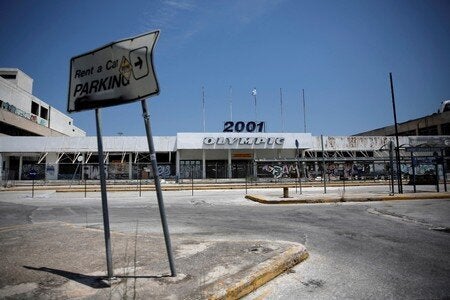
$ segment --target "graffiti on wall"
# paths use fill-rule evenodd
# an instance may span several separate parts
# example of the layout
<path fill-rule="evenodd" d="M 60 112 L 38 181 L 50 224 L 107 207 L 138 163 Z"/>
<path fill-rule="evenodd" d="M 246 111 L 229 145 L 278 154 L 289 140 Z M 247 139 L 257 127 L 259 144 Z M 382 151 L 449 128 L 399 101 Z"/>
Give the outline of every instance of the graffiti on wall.
<path fill-rule="evenodd" d="M 356 176 L 361 176 L 365 171 L 364 167 L 362 164 L 350 163 L 338 164 L 332 163 L 328 163 L 326 169 L 326 173 L 330 176 L 343 176 L 346 178 L 348 178 Z"/>
<path fill-rule="evenodd" d="M 326 163 L 325 172 L 329 178 L 339 179 L 343 177 L 348 178 L 354 178 L 364 176 L 371 172 L 369 165 L 350 162 L 346 163 Z M 258 165 L 258 177 L 272 177 L 277 179 L 284 178 L 297 178 L 298 175 L 296 163 L 265 163 L 267 164 Z M 309 178 L 312 180 L 317 176 L 322 176 L 322 170 L 323 172 L 322 164 L 318 163 L 319 164 L 313 164 L 303 165 L 300 169 L 300 176 Z"/>
<path fill-rule="evenodd" d="M 273 178 L 280 178 L 297 177 L 297 169 L 295 164 L 266 164 L 262 166 L 261 170 L 263 174 L 267 173 L 271 174 Z"/>
<path fill-rule="evenodd" d="M 85 165 L 83 168 L 85 179 L 100 179 L 100 175 L 99 166 L 97 165 Z M 106 178 L 108 178 L 108 169 L 105 165 L 105 168 Z"/>
<path fill-rule="evenodd" d="M 7 102 L 2 102 L 1 107 L 0 105 L 1 108 L 17 115 L 21 117 L 25 118 L 43 126 L 47 126 L 48 124 L 47 120 L 43 119 L 32 114 L 26 112 Z"/>
<path fill-rule="evenodd" d="M 129 174 L 129 163 L 111 163 L 105 166 L 106 178 L 109 179 L 128 179 L 130 175 Z M 152 169 L 150 165 L 133 165 L 133 178 L 148 179 L 153 178 L 153 174 Z M 92 165 L 83 165 L 83 172 L 86 179 L 92 179 L 90 180 L 100 179 L 99 166 L 96 164 Z M 171 165 L 158 165 L 158 173 L 161 178 L 168 178 L 172 176 L 172 172 Z"/>
<path fill-rule="evenodd" d="M 161 164 L 157 166 L 158 175 L 162 178 L 168 178 L 172 176 L 171 165 L 163 165 Z M 142 179 L 146 179 L 153 178 L 153 173 L 151 165 L 144 165 L 146 166 L 141 166 L 140 174 L 140 178 Z"/>
<path fill-rule="evenodd" d="M 119 161 L 112 161 L 107 167 L 109 177 L 107 178 L 112 179 L 128 179 L 129 177 L 128 170 L 129 164 L 127 163 L 122 163 Z"/>
<path fill-rule="evenodd" d="M 170 165 L 158 165 L 158 173 L 161 178 L 166 178 L 170 176 L 171 174 L 171 170 Z"/>

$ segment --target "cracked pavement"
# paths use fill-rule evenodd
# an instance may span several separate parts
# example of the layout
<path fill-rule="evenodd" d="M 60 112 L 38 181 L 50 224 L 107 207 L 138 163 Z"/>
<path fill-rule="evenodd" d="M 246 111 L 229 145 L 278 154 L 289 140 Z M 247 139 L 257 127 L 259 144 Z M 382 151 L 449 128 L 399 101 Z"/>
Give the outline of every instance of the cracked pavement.
<path fill-rule="evenodd" d="M 212 190 L 208 191 L 197 191 L 191 197 L 191 191 L 165 192 L 164 196 L 170 232 L 175 237 L 189 236 L 195 238 L 207 237 L 216 239 L 282 241 L 301 243 L 307 247 L 310 257 L 291 271 L 275 279 L 246 297 L 252 299 L 260 297 L 266 299 L 395 298 L 444 298 L 450 296 L 450 253 L 450 236 L 448 232 L 429 229 L 450 227 L 450 200 L 426 200 L 328 204 L 278 205 L 263 205 L 243 199 L 245 190 Z M 26 193 L 0 193 L 0 221 L 3 227 L 32 222 L 59 221 L 94 228 L 102 228 L 100 194 L 91 192 L 86 200 L 81 193 L 55 193 L 40 191 L 34 199 L 26 197 Z M 118 232 L 133 232 L 138 219 L 140 232 L 161 234 L 161 227 L 154 192 L 145 192 L 140 199 L 135 192 L 109 193 L 111 229 Z M 280 189 L 267 192 L 279 193 Z"/>

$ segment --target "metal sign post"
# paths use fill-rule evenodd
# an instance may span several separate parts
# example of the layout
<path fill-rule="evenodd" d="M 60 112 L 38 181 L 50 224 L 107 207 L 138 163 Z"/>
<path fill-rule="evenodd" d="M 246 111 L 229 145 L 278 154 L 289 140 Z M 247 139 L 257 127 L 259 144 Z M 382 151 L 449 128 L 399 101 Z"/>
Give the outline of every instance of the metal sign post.
<path fill-rule="evenodd" d="M 108 277 L 110 280 L 113 276 L 112 258 L 111 249 L 109 218 L 107 198 L 106 185 L 106 180 L 104 164 L 103 146 L 102 142 L 101 123 L 101 118 L 99 108 L 95 109 L 97 135 L 98 153 L 99 167 L 101 190 L 102 208 L 104 228 L 105 245 L 106 249 L 107 269 Z"/>
<path fill-rule="evenodd" d="M 150 96 L 159 94 L 159 86 L 153 66 L 153 49 L 159 35 L 159 30 L 109 44 L 89 52 L 72 58 L 70 62 L 70 75 L 67 111 L 72 112 L 95 109 L 96 113 L 96 118 L 98 149 L 101 186 L 103 216 L 108 274 L 109 279 L 113 277 L 109 221 L 106 188 L 106 178 L 104 166 L 100 116 L 99 108 L 113 106 L 141 100 L 147 135 L 159 207 L 172 276 L 176 276 L 167 224 L 158 173 L 155 153 L 146 104 L 144 99 Z"/>
<path fill-rule="evenodd" d="M 32 198 L 34 198 L 34 191 L 35 179 L 37 175 L 37 172 L 32 168 L 29 173 L 28 175 L 32 178 Z"/>
<path fill-rule="evenodd" d="M 297 174 L 299 185 L 300 195 L 302 195 L 302 186 L 301 179 L 300 162 L 300 153 L 299 146 L 299 142 L 296 138 L 295 143 L 297 151 Z"/>
<path fill-rule="evenodd" d="M 176 276 L 176 272 L 172 252 L 170 237 L 166 218 L 165 211 L 158 170 L 156 157 L 150 123 L 150 118 L 148 112 L 146 101 L 142 99 L 141 103 L 142 107 L 147 139 L 148 144 L 150 153 L 151 164 L 154 178 L 155 189 L 156 189 L 158 203 L 165 241 L 171 272 L 171 276 L 174 277 Z"/>
<path fill-rule="evenodd" d="M 411 150 L 411 165 L 412 173 L 413 189 L 414 193 L 418 192 L 417 191 L 416 186 L 416 182 L 415 165 L 416 165 L 414 155 L 413 157 L 413 153 Z"/>
<path fill-rule="evenodd" d="M 322 155 L 323 171 L 322 175 L 323 177 L 324 194 L 326 194 L 327 190 L 326 189 L 326 177 L 325 179 L 326 174 L 325 167 L 326 169 L 325 162 L 324 146 L 323 139 L 323 135 L 321 135 L 321 143 Z"/>

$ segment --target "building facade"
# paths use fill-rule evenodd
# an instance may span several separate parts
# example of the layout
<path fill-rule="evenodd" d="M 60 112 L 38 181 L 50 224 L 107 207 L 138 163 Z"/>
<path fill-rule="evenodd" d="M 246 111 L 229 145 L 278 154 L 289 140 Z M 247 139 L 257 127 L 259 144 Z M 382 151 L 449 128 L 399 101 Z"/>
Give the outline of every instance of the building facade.
<path fill-rule="evenodd" d="M 325 178 L 329 180 L 382 178 L 390 176 L 393 165 L 390 155 L 393 151 L 394 138 L 390 128 L 366 133 L 362 136 L 313 136 L 308 133 L 267 133 L 263 122 L 230 122 L 224 122 L 224 132 L 208 133 L 179 133 L 175 136 L 154 137 L 159 173 L 162 178 L 174 180 L 193 179 L 205 179 L 226 180 L 251 177 L 257 180 L 277 180 L 285 178 L 311 180 Z M 33 79 L 18 69 L 0 68 L 0 181 L 37 179 L 44 180 L 54 180 L 99 179 L 97 144 L 96 137 L 86 137 L 85 132 L 74 125 L 72 119 L 33 95 Z M 435 172 L 438 164 L 442 174 L 450 168 L 444 162 L 448 162 L 450 140 L 449 123 L 450 111 L 441 108 L 440 113 L 400 125 L 402 135 L 399 140 L 401 172 L 405 175 Z M 103 138 L 107 176 L 111 180 L 131 180 L 152 178 L 148 148 L 146 137 L 116 136 Z M 428 134 L 420 136 L 424 127 Z"/>
<path fill-rule="evenodd" d="M 441 106 L 436 113 L 415 119 L 404 122 L 398 123 L 398 134 L 401 136 L 427 136 L 446 135 L 450 135 L 450 100 L 446 100 L 441 103 Z M 393 125 L 388 126 L 368 131 L 357 134 L 357 136 L 391 136 L 395 135 L 395 126 Z"/>
<path fill-rule="evenodd" d="M 387 177 L 392 166 L 390 160 L 390 142 L 395 142 L 394 137 L 330 136 L 313 136 L 307 133 L 179 133 L 175 136 L 154 137 L 160 177 L 173 180 L 194 179 L 206 179 L 225 180 L 250 177 L 260 180 L 274 180 L 300 177 L 306 180 L 313 180 L 323 176 L 328 180 L 355 179 L 371 179 Z M 36 179 L 49 180 L 99 179 L 97 144 L 96 137 L 22 137 L 0 136 L 0 164 L 2 168 L 2 180 L 29 180 L 31 169 L 37 174 Z M 148 148 L 146 137 L 113 136 L 103 138 L 107 179 L 112 180 L 130 180 L 152 178 Z M 440 161 L 444 152 L 450 145 L 450 136 L 404 136 L 399 138 L 402 174 L 406 175 L 414 173 L 419 175 L 428 172 L 434 172 L 436 163 Z M 439 163 L 439 169 L 441 174 L 449 168 Z"/>
<path fill-rule="evenodd" d="M 0 135 L 15 136 L 86 136 L 85 131 L 73 125 L 73 119 L 33 95 L 33 79 L 20 70 L 13 68 L 0 68 Z"/>

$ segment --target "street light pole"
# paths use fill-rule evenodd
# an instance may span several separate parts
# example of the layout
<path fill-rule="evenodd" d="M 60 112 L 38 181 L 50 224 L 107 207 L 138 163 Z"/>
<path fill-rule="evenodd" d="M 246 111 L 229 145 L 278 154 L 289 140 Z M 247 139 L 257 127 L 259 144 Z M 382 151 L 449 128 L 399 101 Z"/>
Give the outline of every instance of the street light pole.
<path fill-rule="evenodd" d="M 398 193 L 403 194 L 402 183 L 401 171 L 400 158 L 399 144 L 398 127 L 396 112 L 396 109 L 394 91 L 392 75 L 392 73 L 389 73 L 390 81 L 391 93 L 393 109 L 395 128 L 396 145 L 395 149 L 397 173 Z"/>

